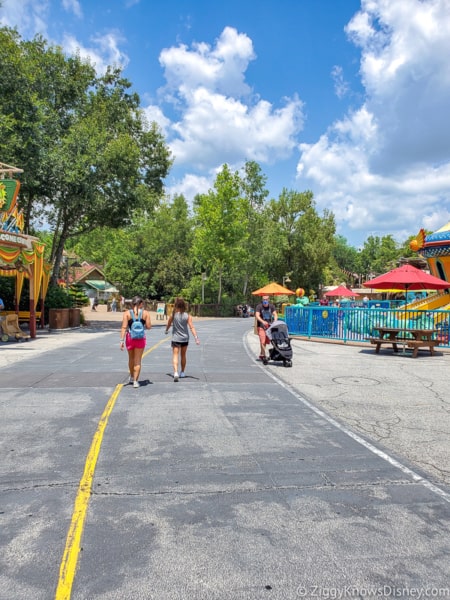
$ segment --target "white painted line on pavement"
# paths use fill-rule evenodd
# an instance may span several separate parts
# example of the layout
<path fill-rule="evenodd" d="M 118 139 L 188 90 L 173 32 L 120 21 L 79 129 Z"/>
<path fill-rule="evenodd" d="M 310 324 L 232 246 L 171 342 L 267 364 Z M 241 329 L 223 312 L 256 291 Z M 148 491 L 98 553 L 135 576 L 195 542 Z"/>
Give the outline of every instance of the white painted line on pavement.
<path fill-rule="evenodd" d="M 273 373 L 264 365 L 257 365 L 270 377 L 284 388 L 303 404 L 318 415 L 361 445 L 393 466 L 399 469 L 414 480 L 445 500 L 446 502 L 450 503 L 450 494 L 440 488 L 408 467 L 375 446 L 337 421 L 325 412 L 312 404 L 302 396 L 291 386 L 282 380 Z M 251 351 L 247 341 L 247 333 L 243 336 L 244 346 L 248 355 L 254 360 L 256 355 Z"/>

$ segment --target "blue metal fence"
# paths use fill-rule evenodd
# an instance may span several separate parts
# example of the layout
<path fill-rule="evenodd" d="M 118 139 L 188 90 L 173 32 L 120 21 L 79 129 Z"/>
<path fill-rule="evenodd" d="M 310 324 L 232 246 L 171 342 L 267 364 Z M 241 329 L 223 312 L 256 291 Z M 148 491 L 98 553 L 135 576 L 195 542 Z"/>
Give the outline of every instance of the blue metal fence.
<path fill-rule="evenodd" d="M 450 312 L 445 310 L 420 311 L 416 310 L 406 310 L 402 307 L 394 308 L 382 308 L 311 306 L 301 307 L 291 306 L 285 308 L 284 318 L 290 335 L 299 335 L 311 338 L 323 338 L 339 340 L 345 342 L 349 341 L 368 342 L 368 338 L 377 334 L 377 327 L 405 327 L 405 329 L 437 329 L 433 337 L 439 340 L 439 346 L 449 346 L 450 322 Z"/>

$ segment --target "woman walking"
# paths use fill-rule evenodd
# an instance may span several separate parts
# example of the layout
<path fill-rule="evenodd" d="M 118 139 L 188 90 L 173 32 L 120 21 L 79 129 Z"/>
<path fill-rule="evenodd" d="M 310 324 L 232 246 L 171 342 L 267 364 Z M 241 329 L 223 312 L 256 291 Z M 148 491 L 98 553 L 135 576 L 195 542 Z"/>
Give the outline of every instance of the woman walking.
<path fill-rule="evenodd" d="M 137 296 L 132 299 L 132 309 L 124 311 L 123 316 L 121 331 L 120 347 L 122 351 L 126 347 L 128 354 L 129 382 L 132 383 L 134 388 L 139 388 L 139 377 L 141 369 L 142 356 L 146 345 L 145 330 L 150 330 L 152 325 L 149 312 L 144 309 L 144 302 L 141 297 Z M 141 329 L 141 332 L 134 332 L 134 329 L 138 330 Z M 137 322 L 137 326 L 133 325 Z"/>
<path fill-rule="evenodd" d="M 167 334 L 172 325 L 172 358 L 174 374 L 173 375 L 174 382 L 178 382 L 179 377 L 184 378 L 185 376 L 187 350 L 189 342 L 189 328 L 194 336 L 197 345 L 200 343 L 191 317 L 186 311 L 186 304 L 183 298 L 179 297 L 175 301 L 173 312 L 168 321 L 165 332 Z M 178 367 L 181 356 L 181 373 L 178 372 Z"/>

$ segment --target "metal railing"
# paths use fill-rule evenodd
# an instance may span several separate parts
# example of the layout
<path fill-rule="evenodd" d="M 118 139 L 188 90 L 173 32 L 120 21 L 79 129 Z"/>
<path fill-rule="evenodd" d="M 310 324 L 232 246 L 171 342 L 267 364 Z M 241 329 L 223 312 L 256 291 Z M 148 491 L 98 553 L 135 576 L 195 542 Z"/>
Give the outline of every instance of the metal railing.
<path fill-rule="evenodd" d="M 449 346 L 450 328 L 450 311 L 444 310 L 406 310 L 401 307 L 390 309 L 383 308 L 343 307 L 322 306 L 304 307 L 291 306 L 285 308 L 284 318 L 290 335 L 297 335 L 312 338 L 324 338 L 342 341 L 368 342 L 370 337 L 377 335 L 377 327 L 398 327 L 408 329 L 436 329 L 433 338 L 438 340 L 440 346 Z"/>

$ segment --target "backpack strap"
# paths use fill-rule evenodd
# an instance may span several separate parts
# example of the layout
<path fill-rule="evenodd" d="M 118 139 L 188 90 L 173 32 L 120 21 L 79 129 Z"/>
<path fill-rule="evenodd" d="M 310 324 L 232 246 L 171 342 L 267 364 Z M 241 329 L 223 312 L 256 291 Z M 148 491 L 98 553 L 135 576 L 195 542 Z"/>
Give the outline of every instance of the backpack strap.
<path fill-rule="evenodd" d="M 138 315 L 137 319 L 135 315 L 133 309 L 129 309 L 130 314 L 133 321 L 141 320 L 142 319 L 143 309 L 140 309 Z"/>

